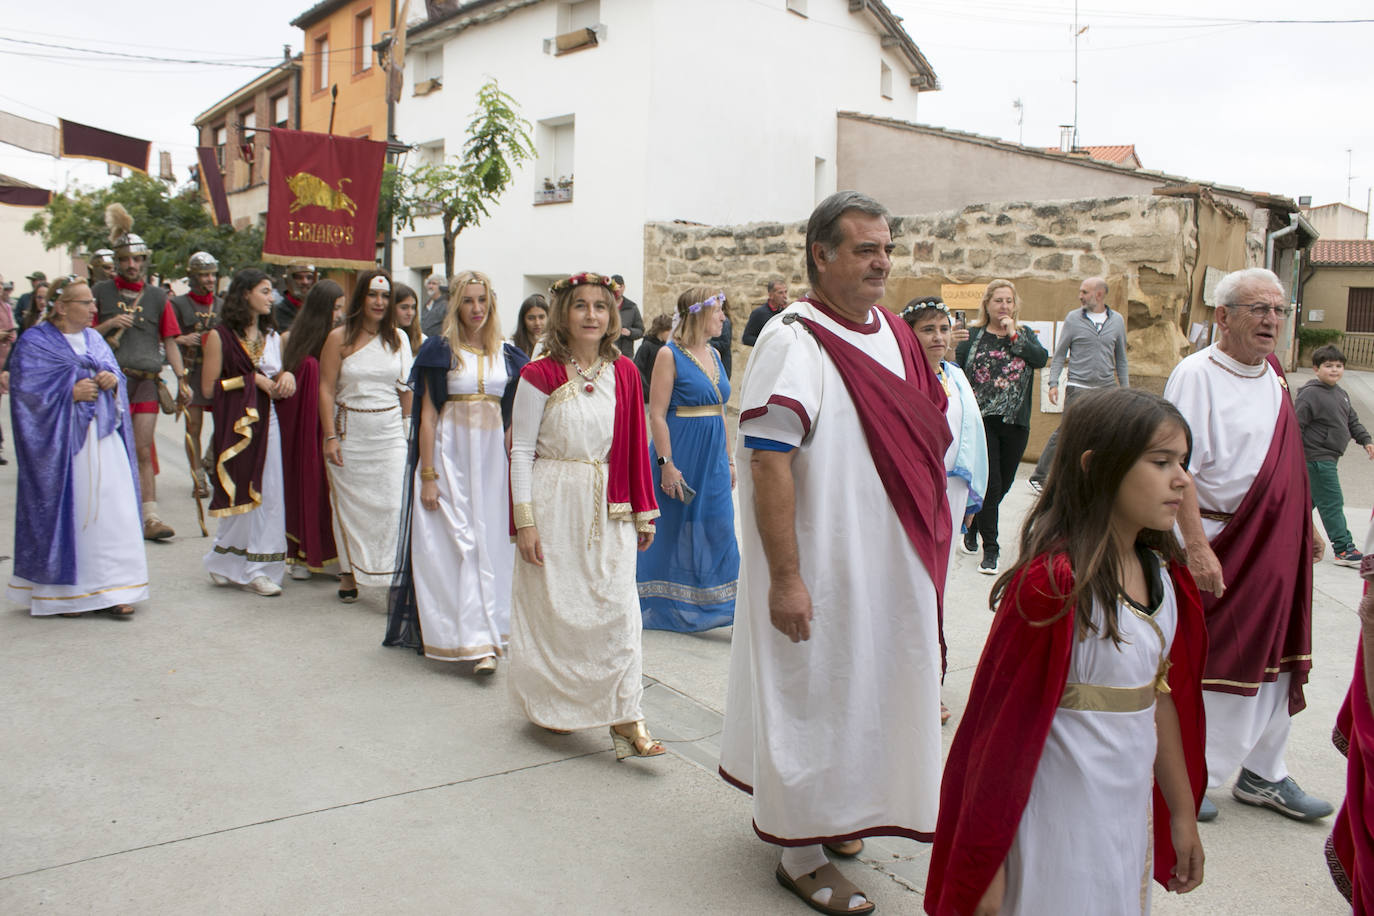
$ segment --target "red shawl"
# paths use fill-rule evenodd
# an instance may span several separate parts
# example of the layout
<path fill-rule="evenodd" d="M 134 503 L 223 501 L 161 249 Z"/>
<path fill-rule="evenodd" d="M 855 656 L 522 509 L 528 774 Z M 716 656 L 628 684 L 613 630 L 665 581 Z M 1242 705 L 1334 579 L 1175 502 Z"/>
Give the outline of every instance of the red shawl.
<path fill-rule="evenodd" d="M 221 517 L 235 515 L 250 511 L 261 504 L 261 483 L 267 452 L 269 397 L 255 385 L 256 367 L 235 334 L 227 326 L 219 325 L 209 331 L 220 336 L 222 364 L 211 407 L 214 423 L 212 445 L 215 462 L 210 476 L 214 489 L 209 511 L 212 516 Z"/>
<path fill-rule="evenodd" d="M 608 458 L 607 498 L 609 517 L 615 520 L 651 521 L 659 515 L 649 458 L 640 372 L 631 359 L 620 355 L 614 363 L 616 404 L 611 449 Z M 530 362 L 521 370 L 520 378 L 548 396 L 568 381 L 567 366 L 548 357 L 544 357 Z"/>
<path fill-rule="evenodd" d="M 321 433 L 318 407 L 319 367 L 315 357 L 306 355 L 295 369 L 296 389 L 294 396 L 276 403 L 281 436 L 285 505 L 285 531 L 290 542 L 288 556 L 313 571 L 322 571 L 326 565 L 337 561 L 338 554 L 332 531 L 332 516 L 328 484 L 321 447 Z"/>
<path fill-rule="evenodd" d="M 1008 853 L 1024 811 L 1047 736 L 1067 680 L 1076 626 L 1072 609 L 1050 624 L 1062 608 L 1062 599 L 1053 596 L 1071 591 L 1074 578 L 1066 555 L 1053 557 L 1055 588 L 1051 588 L 1048 558 L 1036 558 L 1013 579 L 999 608 L 975 675 L 968 704 L 946 763 L 924 905 L 927 913 L 949 916 L 972 913 Z M 1169 682 L 1179 719 L 1186 763 L 1196 803 L 1200 804 L 1206 785 L 1205 723 L 1200 686 L 1202 665 L 1207 652 L 1207 638 L 1197 588 L 1182 564 L 1169 568 L 1177 599 L 1178 621 L 1171 649 Z M 1168 807 L 1156 786 L 1153 806 L 1154 878 L 1166 887 L 1176 860 L 1172 844 Z"/>
<path fill-rule="evenodd" d="M 931 576 L 936 590 L 943 671 L 945 644 L 943 634 L 943 598 L 952 532 L 947 496 L 944 454 L 953 438 L 946 419 L 947 396 L 922 352 L 918 339 L 904 321 L 893 320 L 879 308 L 883 320 L 892 330 L 903 359 L 905 378 L 900 377 L 817 322 L 797 315 L 796 320 L 806 327 L 839 372 L 858 413 L 873 464 L 907 536 Z"/>
<path fill-rule="evenodd" d="M 1251 487 L 1229 523 L 1210 544 L 1222 566 L 1226 590 L 1220 599 L 1208 592 L 1202 596 L 1210 643 L 1203 683 L 1205 689 L 1251 696 L 1255 695 L 1261 682 L 1274 681 L 1280 672 L 1291 672 L 1289 710 L 1292 715 L 1306 707 L 1303 691 L 1311 667 L 1312 529 L 1310 492 L 1301 437 L 1291 399 L 1284 394 L 1269 451 Z M 1284 376 L 1276 358 L 1268 359 L 1281 380 Z"/>

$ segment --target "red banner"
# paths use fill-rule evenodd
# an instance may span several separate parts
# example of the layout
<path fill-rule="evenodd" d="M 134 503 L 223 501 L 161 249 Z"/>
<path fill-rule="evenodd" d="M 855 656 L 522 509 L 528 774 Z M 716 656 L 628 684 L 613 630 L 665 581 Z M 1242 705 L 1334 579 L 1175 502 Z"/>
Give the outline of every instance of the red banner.
<path fill-rule="evenodd" d="M 222 175 L 214 147 L 196 147 L 199 166 L 198 175 L 202 192 L 210 205 L 215 225 L 228 225 L 232 222 Z"/>
<path fill-rule="evenodd" d="M 376 264 L 376 221 L 386 149 L 386 143 L 273 127 L 270 140 L 269 205 L 263 253 L 264 260 L 280 264 L 306 262 L 320 266 L 365 269 Z"/>
<path fill-rule="evenodd" d="M 115 165 L 124 166 L 147 173 L 151 142 L 59 118 L 60 151 L 62 156 L 100 160 Z"/>

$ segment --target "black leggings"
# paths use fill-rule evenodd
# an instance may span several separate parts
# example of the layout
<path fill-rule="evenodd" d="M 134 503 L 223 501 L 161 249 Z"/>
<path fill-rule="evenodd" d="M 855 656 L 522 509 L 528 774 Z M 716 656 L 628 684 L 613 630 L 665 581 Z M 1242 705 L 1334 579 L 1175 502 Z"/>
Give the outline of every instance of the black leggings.
<path fill-rule="evenodd" d="M 986 551 L 999 552 L 998 534 L 999 505 L 1015 478 L 1016 469 L 1028 443 L 1029 428 L 1009 423 L 1000 418 L 984 417 L 988 456 L 988 481 L 983 506 L 975 517 L 974 524 Z"/>

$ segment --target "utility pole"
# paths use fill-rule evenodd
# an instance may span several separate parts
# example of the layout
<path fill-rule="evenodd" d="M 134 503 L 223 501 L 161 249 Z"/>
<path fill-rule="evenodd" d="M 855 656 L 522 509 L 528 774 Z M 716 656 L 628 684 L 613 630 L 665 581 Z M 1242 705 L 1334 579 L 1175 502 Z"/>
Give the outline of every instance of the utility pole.
<path fill-rule="evenodd" d="M 1352 186 L 1354 177 L 1352 168 L 1353 164 L 1352 149 L 1346 148 L 1347 158 L 1347 194 L 1346 203 L 1351 205 Z"/>
<path fill-rule="evenodd" d="M 1074 53 L 1073 86 L 1074 108 L 1072 130 L 1072 150 L 1077 150 L 1079 146 L 1078 121 L 1078 53 L 1079 37 L 1088 30 L 1088 26 L 1079 27 L 1078 8 L 1078 0 L 1075 0 L 1074 9 Z"/>

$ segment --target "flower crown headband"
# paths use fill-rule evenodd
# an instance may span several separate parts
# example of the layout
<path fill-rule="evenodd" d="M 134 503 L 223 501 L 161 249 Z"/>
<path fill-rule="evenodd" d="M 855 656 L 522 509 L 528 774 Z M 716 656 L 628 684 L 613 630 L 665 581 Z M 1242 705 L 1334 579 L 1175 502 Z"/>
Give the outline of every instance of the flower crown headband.
<path fill-rule="evenodd" d="M 686 311 L 691 314 L 695 314 L 699 312 L 704 308 L 710 308 L 715 306 L 719 306 L 723 307 L 726 299 L 724 292 L 721 291 L 716 294 L 702 301 L 694 303 L 687 307 Z"/>
<path fill-rule="evenodd" d="M 554 294 L 575 287 L 583 285 L 593 285 L 600 286 L 612 291 L 616 289 L 617 285 L 611 277 L 592 272 L 581 272 L 555 282 L 550 288 L 550 293 Z"/>
<path fill-rule="evenodd" d="M 939 311 L 947 317 L 951 315 L 949 307 L 937 296 L 918 300 L 905 307 L 900 314 L 904 319 L 922 311 L 931 310 Z"/>

